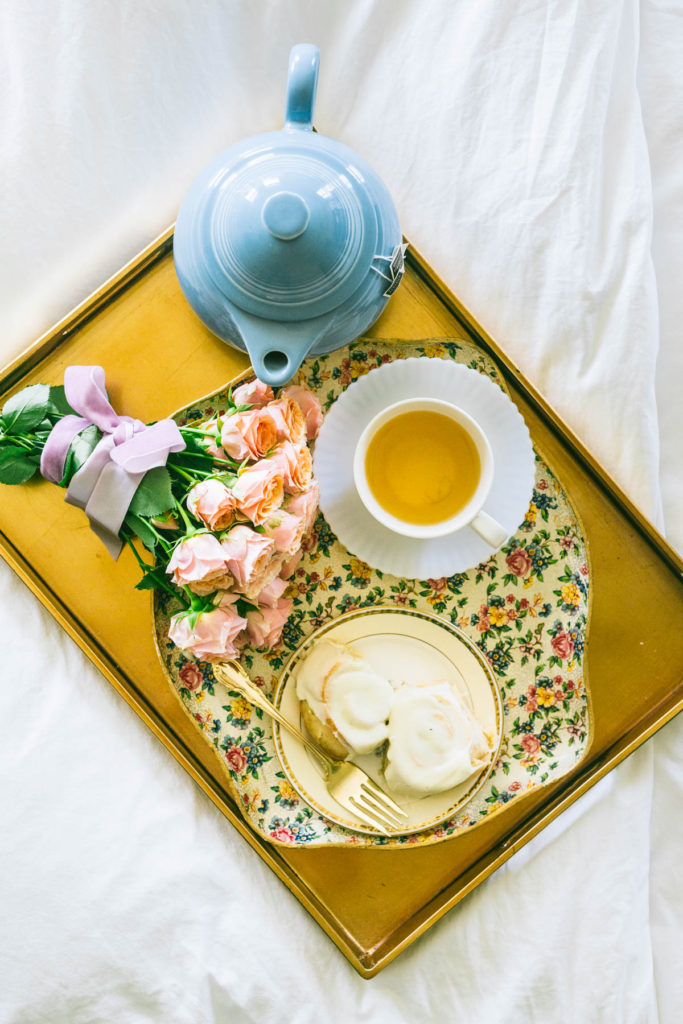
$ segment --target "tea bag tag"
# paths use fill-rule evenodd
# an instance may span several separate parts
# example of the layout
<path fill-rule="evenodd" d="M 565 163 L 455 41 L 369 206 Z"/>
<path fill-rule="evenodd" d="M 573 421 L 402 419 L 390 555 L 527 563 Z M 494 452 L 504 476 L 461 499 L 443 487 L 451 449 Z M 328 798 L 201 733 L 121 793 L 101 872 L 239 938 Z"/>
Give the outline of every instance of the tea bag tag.
<path fill-rule="evenodd" d="M 400 283 L 405 270 L 405 253 L 408 247 L 408 243 L 401 243 L 395 247 L 390 257 L 386 257 L 377 255 L 374 258 L 378 260 L 386 261 L 388 265 L 385 272 L 376 267 L 372 268 L 383 278 L 388 281 L 388 285 L 383 293 L 383 297 L 390 297 L 395 291 Z"/>
<path fill-rule="evenodd" d="M 396 246 L 391 256 L 389 268 L 392 277 L 403 274 L 405 267 L 405 254 L 408 247 L 408 243 L 403 243 Z"/>

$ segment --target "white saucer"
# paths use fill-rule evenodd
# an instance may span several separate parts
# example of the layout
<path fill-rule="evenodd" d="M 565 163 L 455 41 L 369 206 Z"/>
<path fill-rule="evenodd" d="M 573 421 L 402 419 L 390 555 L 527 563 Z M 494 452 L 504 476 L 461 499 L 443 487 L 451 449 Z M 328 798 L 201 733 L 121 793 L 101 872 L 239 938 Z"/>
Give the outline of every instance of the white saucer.
<path fill-rule="evenodd" d="M 456 627 L 443 620 L 411 609 L 372 607 L 345 614 L 317 629 L 292 656 L 283 670 L 273 702 L 286 718 L 302 727 L 295 678 L 297 666 L 319 639 L 324 638 L 350 645 L 394 685 L 422 683 L 426 680 L 447 679 L 457 688 L 486 731 L 496 738 L 490 764 L 452 789 L 418 799 L 394 797 L 407 814 L 405 824 L 391 835 L 407 835 L 433 827 L 450 818 L 469 802 L 485 783 L 498 756 L 503 718 L 501 699 L 491 668 L 473 642 Z M 336 802 L 328 792 L 319 766 L 297 739 L 274 723 L 274 740 L 278 756 L 289 782 L 308 804 L 331 821 L 360 833 L 377 834 L 377 830 L 367 826 Z M 389 792 L 382 770 L 383 751 L 351 758 L 385 790 Z"/>
<path fill-rule="evenodd" d="M 512 536 L 522 523 L 532 497 L 535 468 L 535 458 L 529 433 L 521 414 L 502 390 L 485 375 L 456 362 L 424 357 L 393 361 L 371 371 L 347 388 L 328 411 L 315 446 L 314 471 L 320 487 L 320 508 L 334 533 L 347 549 L 370 566 L 392 575 L 420 579 L 440 578 L 465 571 L 489 558 L 493 551 L 469 526 L 444 537 L 422 540 L 398 535 L 374 520 L 360 500 L 353 481 L 353 456 L 357 441 L 368 422 L 387 405 L 406 399 L 419 397 L 441 399 L 458 406 L 475 418 L 488 438 L 494 455 L 494 480 L 484 508 Z"/>

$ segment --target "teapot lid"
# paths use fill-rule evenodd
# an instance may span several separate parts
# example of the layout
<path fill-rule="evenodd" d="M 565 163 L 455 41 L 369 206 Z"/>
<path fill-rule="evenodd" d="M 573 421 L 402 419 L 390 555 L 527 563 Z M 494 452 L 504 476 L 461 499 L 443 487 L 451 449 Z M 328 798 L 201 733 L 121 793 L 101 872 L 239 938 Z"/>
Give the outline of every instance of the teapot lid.
<path fill-rule="evenodd" d="M 362 172 L 333 158 L 320 139 L 317 147 L 298 147 L 293 139 L 292 143 L 250 151 L 215 181 L 203 212 L 210 242 L 207 253 L 210 275 L 221 292 L 237 306 L 253 314 L 270 319 L 301 320 L 324 314 L 344 302 L 362 284 L 376 252 L 378 233 L 374 207 L 363 186 Z"/>
<path fill-rule="evenodd" d="M 284 130 L 254 137 L 231 149 L 218 168 L 214 163 L 200 216 L 208 270 L 216 287 L 227 299 L 245 311 L 270 320 L 297 321 L 323 315 L 340 305 L 356 291 L 368 273 L 377 250 L 378 228 L 374 203 L 367 189 L 363 162 L 345 146 L 312 131 L 312 113 L 317 82 L 318 48 L 304 45 L 293 49 L 288 84 L 286 125 Z"/>

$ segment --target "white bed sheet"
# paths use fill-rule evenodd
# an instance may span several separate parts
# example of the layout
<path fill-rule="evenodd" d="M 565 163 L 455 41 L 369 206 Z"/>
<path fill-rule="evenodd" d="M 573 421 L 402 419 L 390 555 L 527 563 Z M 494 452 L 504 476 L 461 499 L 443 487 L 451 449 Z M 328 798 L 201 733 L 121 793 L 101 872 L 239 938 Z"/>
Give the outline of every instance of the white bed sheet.
<path fill-rule="evenodd" d="M 87 4 L 82 0 L 10 2 L 0 7 L 0 93 L 2 214 L 0 362 L 5 363 L 171 222 L 190 180 L 211 156 L 234 139 L 281 123 L 287 53 L 296 41 L 316 41 L 323 51 L 316 124 L 357 149 L 378 169 L 394 195 L 405 232 L 635 500 L 683 548 L 681 353 L 683 198 L 683 18 L 680 5 L 646 1 L 474 2 L 235 3 L 177 0 Z M 612 773 L 374 980 L 363 982 L 299 905 L 220 815 L 5 565 L 0 563 L 0 645 L 5 673 L 0 693 L 0 1022 L 66 1024 L 91 1022 L 394 1021 L 674 1022 L 683 1018 L 683 984 L 677 956 L 683 900 L 681 723 L 674 722 Z"/>

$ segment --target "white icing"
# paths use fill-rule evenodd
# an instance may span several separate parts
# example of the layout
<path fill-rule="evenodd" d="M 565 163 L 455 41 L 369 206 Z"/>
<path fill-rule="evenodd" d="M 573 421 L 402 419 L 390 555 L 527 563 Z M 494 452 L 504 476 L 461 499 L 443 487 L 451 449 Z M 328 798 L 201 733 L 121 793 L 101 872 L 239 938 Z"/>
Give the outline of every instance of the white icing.
<path fill-rule="evenodd" d="M 387 721 L 395 695 L 391 684 L 350 647 L 330 640 L 322 640 L 313 645 L 310 652 L 297 668 L 296 689 L 299 700 L 306 700 L 314 714 L 324 723 L 329 723 L 354 752 L 362 754 L 371 752 L 387 738 Z"/>
<path fill-rule="evenodd" d="M 491 749 L 489 739 L 455 687 L 448 682 L 443 681 L 414 686 L 403 686 L 395 694 L 389 721 L 387 759 L 385 777 L 389 787 L 397 793 L 418 797 L 441 792 L 456 786 L 490 761 Z"/>

